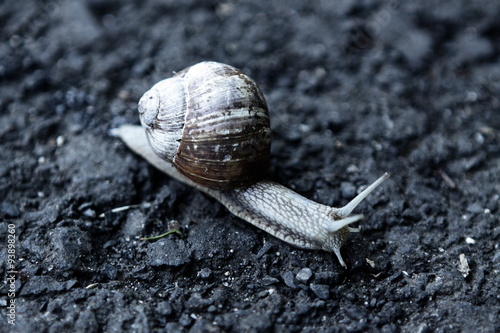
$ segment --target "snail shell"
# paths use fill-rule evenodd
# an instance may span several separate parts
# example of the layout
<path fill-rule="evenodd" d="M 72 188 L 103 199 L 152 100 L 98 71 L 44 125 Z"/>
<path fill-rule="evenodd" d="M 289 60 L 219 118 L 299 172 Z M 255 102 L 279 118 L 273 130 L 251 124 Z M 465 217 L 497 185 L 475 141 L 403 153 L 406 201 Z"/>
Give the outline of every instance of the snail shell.
<path fill-rule="evenodd" d="M 216 189 L 228 189 L 245 187 L 265 178 L 269 165 L 271 138 L 270 122 L 265 98 L 255 82 L 239 70 L 229 65 L 213 62 L 201 62 L 176 73 L 173 77 L 159 82 L 143 95 L 138 105 L 142 127 L 146 127 L 146 132 L 153 149 L 160 157 L 171 162 L 180 173 L 199 185 Z"/>

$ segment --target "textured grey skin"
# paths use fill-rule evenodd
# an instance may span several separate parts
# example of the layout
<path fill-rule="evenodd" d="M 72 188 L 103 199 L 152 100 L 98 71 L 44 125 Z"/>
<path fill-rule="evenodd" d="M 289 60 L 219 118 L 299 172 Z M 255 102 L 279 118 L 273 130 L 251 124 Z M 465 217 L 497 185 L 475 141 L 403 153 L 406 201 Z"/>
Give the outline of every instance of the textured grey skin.
<path fill-rule="evenodd" d="M 146 159 L 149 163 L 170 176 L 186 184 L 196 188 L 211 196 L 222 203 L 228 210 L 237 216 L 278 238 L 299 248 L 312 249 L 320 249 L 330 252 L 334 252 L 342 266 L 346 267 L 339 250 L 346 240 L 350 231 L 356 231 L 347 227 L 351 223 L 361 220 L 364 216 L 360 215 L 349 216 L 353 209 L 371 192 L 390 176 L 386 173 L 345 206 L 341 208 L 336 208 L 323 205 L 307 199 L 280 184 L 267 180 L 260 181 L 244 189 L 226 190 L 216 190 L 199 186 L 179 173 L 170 163 L 162 159 L 153 151 L 143 128 L 139 126 L 129 125 L 123 125 L 117 131 L 118 136 L 124 141 L 129 148 Z"/>

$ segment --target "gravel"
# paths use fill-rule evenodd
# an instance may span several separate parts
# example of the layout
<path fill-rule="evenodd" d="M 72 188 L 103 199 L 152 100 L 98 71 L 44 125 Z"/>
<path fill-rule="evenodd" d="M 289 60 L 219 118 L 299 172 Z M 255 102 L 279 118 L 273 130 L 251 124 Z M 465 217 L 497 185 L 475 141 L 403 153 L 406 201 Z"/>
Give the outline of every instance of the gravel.
<path fill-rule="evenodd" d="M 495 1 L 367 1 L 355 0 L 307 2 L 296 0 L 284 2 L 254 1 L 208 3 L 201 0 L 124 2 L 115 0 L 39 1 L 6 1 L 0 4 L 0 232 L 0 243 L 8 245 L 8 234 L 15 234 L 16 259 L 9 268 L 7 246 L 0 246 L 1 272 L 6 280 L 13 273 L 15 298 L 10 297 L 10 282 L 0 286 L 0 331 L 41 332 L 500 332 L 499 267 L 500 151 L 500 5 Z M 273 138 L 270 178 L 317 202 L 341 207 L 368 184 L 387 171 L 393 176 L 355 210 L 366 218 L 341 251 L 348 268 L 342 268 L 333 254 L 297 249 L 229 214 L 218 202 L 163 175 L 131 152 L 113 134 L 113 129 L 125 123 L 138 124 L 137 101 L 150 86 L 172 73 L 202 60 L 216 60 L 240 68 L 261 86 L 270 107 Z M 178 225 L 181 232 L 155 241 L 139 239 L 168 232 L 170 223 Z M 10 325 L 7 306 L 15 299 L 15 326 Z M 128 210 L 112 209 L 132 205 Z"/>

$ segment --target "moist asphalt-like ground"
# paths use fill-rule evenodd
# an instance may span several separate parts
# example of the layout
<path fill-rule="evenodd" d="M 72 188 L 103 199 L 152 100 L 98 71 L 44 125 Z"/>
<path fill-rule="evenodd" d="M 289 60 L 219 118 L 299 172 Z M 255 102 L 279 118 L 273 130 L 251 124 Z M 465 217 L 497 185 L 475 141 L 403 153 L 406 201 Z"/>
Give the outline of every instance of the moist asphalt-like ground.
<path fill-rule="evenodd" d="M 0 3 L 0 250 L 2 283 L 0 290 L 0 332 L 500 332 L 500 19 L 499 1 L 386 1 L 364 0 L 314 1 L 205 1 L 31 0 Z M 362 189 L 386 171 L 392 176 L 354 211 L 365 215 L 360 232 L 352 235 L 341 251 L 348 268 L 344 269 L 332 253 L 297 249 L 231 214 L 217 201 L 164 175 L 127 148 L 112 132 L 122 124 L 139 124 L 137 101 L 154 83 L 204 59 L 223 62 L 241 69 L 258 83 L 266 97 L 270 111 L 273 140 L 269 177 L 314 201 L 338 207 L 347 203 Z M 174 224 L 184 236 L 170 235 L 154 242 L 139 239 L 165 233 Z M 129 210 L 111 211 L 132 204 Z"/>

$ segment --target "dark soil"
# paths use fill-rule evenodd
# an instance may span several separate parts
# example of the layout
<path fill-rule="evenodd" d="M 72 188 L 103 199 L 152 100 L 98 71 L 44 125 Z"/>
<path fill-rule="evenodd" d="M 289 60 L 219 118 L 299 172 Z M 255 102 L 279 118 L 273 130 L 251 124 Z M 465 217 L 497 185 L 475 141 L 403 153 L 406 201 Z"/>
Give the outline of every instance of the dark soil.
<path fill-rule="evenodd" d="M 10 283 L 2 283 L 0 331 L 30 332 L 499 332 L 500 230 L 500 3 L 491 0 L 463 1 L 226 1 L 46 1 L 5 1 L 0 4 L 0 234 L 2 263 L 7 263 L 8 232 L 15 232 L 15 267 L 4 264 L 0 273 L 6 280 L 15 268 L 15 297 L 9 297 Z M 158 172 L 109 133 L 124 123 L 138 124 L 137 101 L 150 86 L 175 72 L 204 59 L 232 64 L 251 76 L 265 93 L 271 112 L 273 141 L 270 177 L 315 201 L 336 206 L 346 204 L 357 191 L 388 170 L 393 176 L 355 211 L 366 215 L 361 232 L 353 235 L 341 251 L 349 268 L 343 269 L 331 253 L 296 249 L 228 213 L 220 203 Z M 157 241 L 142 241 L 138 238 L 165 233 L 171 220 L 178 222 L 185 237 L 169 236 Z M 15 299 L 15 326 L 10 325 L 7 306 Z M 126 205 L 140 205 L 119 213 L 109 210 Z M 469 271 L 459 265 L 461 253 L 468 262 Z"/>

